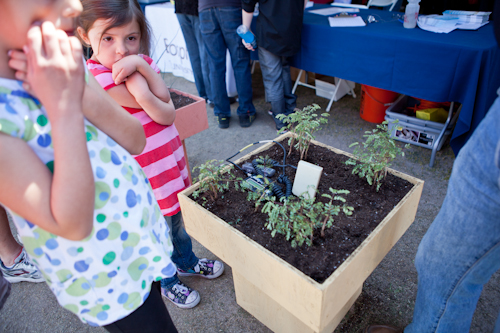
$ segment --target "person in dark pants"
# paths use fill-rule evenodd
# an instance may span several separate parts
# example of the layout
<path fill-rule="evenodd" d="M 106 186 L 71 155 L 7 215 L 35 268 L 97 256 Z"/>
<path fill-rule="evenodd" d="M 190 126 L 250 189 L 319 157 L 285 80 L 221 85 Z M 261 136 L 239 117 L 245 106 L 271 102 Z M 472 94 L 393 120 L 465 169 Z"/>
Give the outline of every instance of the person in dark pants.
<path fill-rule="evenodd" d="M 175 3 L 175 12 L 181 28 L 189 55 L 191 65 L 195 81 L 199 96 L 205 99 L 209 105 L 213 105 L 213 99 L 211 91 L 209 66 L 206 52 L 200 29 L 200 23 L 198 13 L 198 0 L 177 0 Z"/>
<path fill-rule="evenodd" d="M 278 132 L 286 125 L 275 117 L 280 114 L 288 115 L 294 112 L 296 105 L 296 96 L 292 92 L 293 85 L 291 80 L 290 69 L 288 58 L 292 56 L 300 50 L 303 13 L 307 0 L 242 0 L 242 8 L 243 24 L 250 30 L 251 24 L 256 3 L 259 3 L 259 13 L 256 23 L 256 37 L 258 48 L 259 61 L 262 72 L 267 101 L 271 102 L 271 110 L 269 114 L 273 116 Z M 242 40 L 246 48 L 253 51 L 253 47 Z"/>
<path fill-rule="evenodd" d="M 500 88 L 497 98 L 486 115 L 457 156 L 453 168 L 444 202 L 438 214 L 420 243 L 415 261 L 418 274 L 418 289 L 412 323 L 403 330 L 407 333 L 438 332 L 469 332 L 474 312 L 483 287 L 500 267 Z M 401 333 L 401 329 L 385 325 L 374 325 L 366 328 L 366 333 Z M 494 17 L 495 33 L 500 46 L 500 1 L 496 0 Z M 494 332 L 500 332 L 500 315 L 497 319 Z"/>
<path fill-rule="evenodd" d="M 236 30 L 242 23 L 241 10 L 241 0 L 199 0 L 198 7 L 201 31 L 208 55 L 209 62 L 211 86 L 214 104 L 214 112 L 220 128 L 228 128 L 231 115 L 230 102 L 226 89 L 226 49 L 229 51 L 234 72 L 239 101 L 239 106 L 237 110 L 241 127 L 249 127 L 255 119 L 256 113 L 252 100 L 252 87 L 250 61 L 250 52 L 241 43 Z"/>

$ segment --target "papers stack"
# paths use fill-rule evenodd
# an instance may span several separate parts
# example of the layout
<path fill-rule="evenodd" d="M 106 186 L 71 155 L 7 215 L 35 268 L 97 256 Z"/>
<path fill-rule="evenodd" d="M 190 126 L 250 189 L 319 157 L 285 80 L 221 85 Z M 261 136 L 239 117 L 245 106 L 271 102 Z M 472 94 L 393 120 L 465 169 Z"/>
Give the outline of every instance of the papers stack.
<path fill-rule="evenodd" d="M 488 19 L 491 12 L 479 12 L 463 11 L 447 10 L 441 15 L 435 15 L 419 16 L 417 23 L 421 29 L 437 33 L 448 33 L 456 29 L 476 30 L 488 23 Z"/>
<path fill-rule="evenodd" d="M 443 16 L 455 18 L 458 18 L 460 24 L 482 24 L 488 22 L 491 12 L 483 12 L 465 11 L 451 10 L 447 10 L 443 12 Z"/>

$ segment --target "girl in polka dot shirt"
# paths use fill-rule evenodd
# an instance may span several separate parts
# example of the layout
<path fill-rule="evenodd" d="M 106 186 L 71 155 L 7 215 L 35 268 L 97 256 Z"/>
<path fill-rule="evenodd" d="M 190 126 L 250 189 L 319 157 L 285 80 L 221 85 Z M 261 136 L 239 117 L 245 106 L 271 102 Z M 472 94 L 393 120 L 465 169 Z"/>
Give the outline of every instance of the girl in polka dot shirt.
<path fill-rule="evenodd" d="M 92 57 L 86 61 L 90 72 L 115 101 L 124 107 L 126 111 L 141 121 L 146 135 L 147 143 L 143 152 L 134 157 L 142 167 L 151 184 L 154 194 L 167 223 L 171 229 L 174 248 L 172 260 L 177 265 L 178 273 L 175 277 L 161 280 L 162 294 L 175 305 L 182 308 L 191 308 L 199 304 L 201 298 L 198 292 L 183 284 L 178 276 L 195 276 L 207 279 L 213 279 L 218 277 L 225 271 L 222 262 L 203 258 L 199 259 L 192 250 L 192 242 L 184 227 L 177 194 L 189 186 L 190 182 L 182 144 L 174 122 L 176 112 L 168 89 L 160 74 L 160 70 L 149 56 L 150 34 L 146 20 L 138 2 L 130 0 L 82 0 L 83 11 L 78 21 L 78 34 L 85 45 L 91 47 L 93 52 Z"/>
<path fill-rule="evenodd" d="M 0 5 L 0 203 L 11 213 L 26 250 L 40 270 L 59 303 L 89 325 L 102 326 L 111 332 L 177 332 L 161 298 L 159 280 L 175 275 L 175 265 L 171 262 L 172 244 L 167 227 L 148 181 L 141 168 L 131 155 L 143 151 L 145 140 L 141 124 L 132 116 L 124 112 L 100 87 L 93 77 L 85 75 L 80 42 L 76 38 L 67 36 L 75 29 L 74 23 L 82 8 L 79 0 L 1 0 Z"/>

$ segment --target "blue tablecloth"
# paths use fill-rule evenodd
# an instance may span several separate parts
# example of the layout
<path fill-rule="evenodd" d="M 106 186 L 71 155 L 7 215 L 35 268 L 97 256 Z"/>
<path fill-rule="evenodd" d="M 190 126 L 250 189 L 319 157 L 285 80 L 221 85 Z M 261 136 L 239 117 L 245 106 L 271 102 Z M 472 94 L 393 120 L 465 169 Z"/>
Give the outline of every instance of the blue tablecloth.
<path fill-rule="evenodd" d="M 451 145 L 456 155 L 465 143 L 491 106 L 496 96 L 496 91 L 500 86 L 500 51 L 494 37 L 493 27 L 491 23 L 475 31 L 456 30 L 448 34 L 438 34 L 418 29 L 405 29 L 394 13 L 376 10 L 362 10 L 357 14 L 367 21 L 368 15 L 373 15 L 379 22 L 369 24 L 365 27 L 349 27 L 333 28 L 329 26 L 328 17 L 305 12 L 301 51 L 292 59 L 292 66 L 308 71 L 340 78 L 436 102 L 454 101 L 462 103 L 462 110 L 451 138 Z M 315 5 L 313 9 L 328 7 L 324 5 Z"/>

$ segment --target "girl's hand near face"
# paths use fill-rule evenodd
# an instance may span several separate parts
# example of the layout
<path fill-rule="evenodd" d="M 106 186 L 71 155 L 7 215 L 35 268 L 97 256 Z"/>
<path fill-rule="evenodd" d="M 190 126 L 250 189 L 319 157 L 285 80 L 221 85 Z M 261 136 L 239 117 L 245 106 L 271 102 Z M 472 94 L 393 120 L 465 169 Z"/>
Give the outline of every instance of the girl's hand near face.
<path fill-rule="evenodd" d="M 140 154 L 143 150 L 146 144 L 146 140 L 143 128 L 139 121 L 127 112 L 107 94 L 93 76 L 89 75 L 83 98 L 83 114 L 90 122 L 113 139 L 131 154 L 136 155 Z M 27 58 L 24 52 L 17 50 L 11 50 L 9 53 L 9 66 L 16 71 L 15 73 L 16 79 L 23 81 L 23 86 L 27 92 L 36 97 L 27 80 Z M 115 125 L 120 123 L 120 127 Z"/>
<path fill-rule="evenodd" d="M 112 67 L 112 77 L 115 84 L 118 85 L 123 82 L 127 81 L 129 76 L 136 72 L 141 65 L 141 62 L 149 66 L 146 61 L 137 55 L 129 55 L 114 63 Z"/>
<path fill-rule="evenodd" d="M 137 108 L 138 107 L 142 109 L 156 122 L 163 125 L 171 125 L 175 119 L 175 109 L 170 97 L 169 91 L 161 76 L 150 66 L 146 60 L 137 55 L 130 55 L 118 61 L 113 65 L 112 72 L 114 81 L 125 82 L 126 91 L 119 85 L 108 90 L 108 92 L 120 105 Z M 130 101 L 131 96 L 138 106 L 133 105 Z"/>
<path fill-rule="evenodd" d="M 26 79 L 29 83 L 29 87 L 47 109 L 48 114 L 52 121 L 57 121 L 58 116 L 74 112 L 81 112 L 81 102 L 83 95 L 85 82 L 84 77 L 84 69 L 82 61 L 82 48 L 77 38 L 67 36 L 62 30 L 57 30 L 51 22 L 45 22 L 40 26 L 34 26 L 28 32 L 28 41 L 29 45 L 25 47 L 28 67 Z"/>
<path fill-rule="evenodd" d="M 64 32 L 56 30 L 52 23 L 45 22 L 40 26 L 33 26 L 28 32 L 28 44 L 25 50 L 27 57 L 27 68 L 26 77 L 32 90 L 46 110 L 51 123 L 51 135 L 54 152 L 54 171 L 53 175 L 23 140 L 2 134 L 0 142 L 0 173 L 1 177 L 0 188 L 0 201 L 19 215 L 51 233 L 73 240 L 82 240 L 92 231 L 95 193 L 94 180 L 87 149 L 82 108 L 82 99 L 85 85 L 81 46 L 76 38 L 69 38 Z"/>

